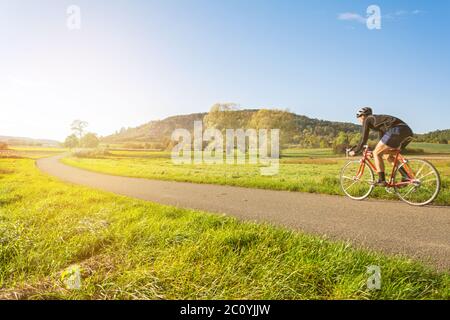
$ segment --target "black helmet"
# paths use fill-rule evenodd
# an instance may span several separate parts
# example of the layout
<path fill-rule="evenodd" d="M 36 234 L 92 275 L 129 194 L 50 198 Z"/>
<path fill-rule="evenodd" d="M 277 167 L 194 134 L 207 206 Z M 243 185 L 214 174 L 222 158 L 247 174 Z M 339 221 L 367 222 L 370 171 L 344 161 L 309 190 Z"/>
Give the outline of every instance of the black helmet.
<path fill-rule="evenodd" d="M 357 113 L 356 117 L 358 118 L 362 116 L 368 116 L 373 114 L 373 110 L 369 107 L 364 107 L 360 109 Z"/>

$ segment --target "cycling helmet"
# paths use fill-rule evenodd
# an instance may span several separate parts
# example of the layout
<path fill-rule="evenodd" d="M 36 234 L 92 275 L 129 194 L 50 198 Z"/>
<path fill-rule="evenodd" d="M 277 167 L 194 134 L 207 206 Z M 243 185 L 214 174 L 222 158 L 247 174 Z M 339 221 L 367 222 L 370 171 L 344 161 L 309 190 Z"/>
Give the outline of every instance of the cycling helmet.
<path fill-rule="evenodd" d="M 373 114 L 373 110 L 369 107 L 364 107 L 360 109 L 357 113 L 356 117 L 358 118 L 362 116 L 368 116 Z"/>

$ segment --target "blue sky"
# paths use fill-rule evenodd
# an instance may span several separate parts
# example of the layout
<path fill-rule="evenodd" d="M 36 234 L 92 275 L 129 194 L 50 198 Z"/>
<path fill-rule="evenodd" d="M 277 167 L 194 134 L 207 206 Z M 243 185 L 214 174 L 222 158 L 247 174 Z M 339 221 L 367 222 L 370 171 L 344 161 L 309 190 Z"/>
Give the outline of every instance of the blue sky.
<path fill-rule="evenodd" d="M 450 112 L 450 1 L 294 1 L 232 0 L 86 1 L 82 0 L 60 1 L 0 1 L 0 107 L 9 116 L 0 118 L 0 134 L 63 139 L 69 132 L 70 121 L 82 118 L 90 123 L 90 130 L 105 136 L 122 127 L 134 126 L 171 115 L 207 111 L 215 102 L 236 102 L 244 108 L 281 108 L 319 119 L 355 122 L 354 115 L 358 106 L 372 105 L 376 112 L 396 115 L 407 121 L 416 132 L 450 128 L 448 121 Z M 373 4 L 380 6 L 382 17 L 382 30 L 369 30 L 364 23 L 367 7 Z M 81 30 L 68 30 L 66 26 L 67 8 L 72 3 L 81 8 Z"/>

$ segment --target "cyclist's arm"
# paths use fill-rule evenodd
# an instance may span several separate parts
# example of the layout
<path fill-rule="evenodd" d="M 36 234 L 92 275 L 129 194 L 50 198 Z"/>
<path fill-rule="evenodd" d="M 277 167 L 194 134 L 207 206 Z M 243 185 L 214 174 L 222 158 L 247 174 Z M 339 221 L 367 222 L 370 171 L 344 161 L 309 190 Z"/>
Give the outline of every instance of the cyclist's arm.
<path fill-rule="evenodd" d="M 373 121 L 373 119 L 372 117 L 368 117 L 364 122 L 362 130 L 362 135 L 361 139 L 359 143 L 353 150 L 355 153 L 359 153 L 367 143 L 369 138 L 370 128 L 369 124 L 370 125 Z"/>

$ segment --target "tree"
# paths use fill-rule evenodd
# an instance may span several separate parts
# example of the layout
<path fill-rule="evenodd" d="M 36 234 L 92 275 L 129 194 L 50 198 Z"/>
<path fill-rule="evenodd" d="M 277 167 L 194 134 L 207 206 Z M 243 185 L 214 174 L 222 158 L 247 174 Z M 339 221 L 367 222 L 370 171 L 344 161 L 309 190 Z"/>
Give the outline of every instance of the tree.
<path fill-rule="evenodd" d="M 349 145 L 353 146 L 357 145 L 360 141 L 362 136 L 361 137 L 361 133 L 351 133 L 349 134 L 348 135 Z"/>
<path fill-rule="evenodd" d="M 446 139 L 441 139 L 439 142 L 439 144 L 448 144 L 448 140 Z"/>
<path fill-rule="evenodd" d="M 80 141 L 80 145 L 85 148 L 94 148 L 98 147 L 100 141 L 96 134 L 92 133 L 86 133 L 82 138 Z"/>
<path fill-rule="evenodd" d="M 261 109 L 253 115 L 247 127 L 258 130 L 261 129 L 280 129 L 280 144 L 285 145 L 293 140 L 293 138 L 297 132 L 295 122 L 295 115 L 287 111 L 281 110 L 275 110 Z M 316 143 L 316 141 L 312 142 Z M 318 140 L 317 144 L 319 144 Z"/>
<path fill-rule="evenodd" d="M 73 134 L 71 135 L 70 135 L 65 139 L 64 146 L 68 148 L 74 148 L 78 146 L 79 146 L 79 141 L 78 137 L 74 134 Z"/>
<path fill-rule="evenodd" d="M 88 125 L 88 122 L 80 120 L 76 120 L 72 122 L 71 126 L 71 130 L 76 134 L 77 134 L 78 138 L 81 140 L 83 136 L 83 133 L 85 129 Z"/>
<path fill-rule="evenodd" d="M 347 144 L 349 143 L 347 134 L 344 132 L 339 132 L 338 136 L 336 137 L 335 144 L 338 145 L 343 144 Z"/>
<path fill-rule="evenodd" d="M 8 148 L 8 147 L 7 143 L 3 142 L 0 142 L 0 150 L 7 150 Z"/>
<path fill-rule="evenodd" d="M 215 103 L 211 108 L 209 113 L 204 117 L 203 121 L 206 128 L 214 128 L 218 129 L 222 131 L 226 129 L 231 129 L 246 128 L 246 120 L 239 111 L 237 112 L 239 106 L 234 103 Z"/>
<path fill-rule="evenodd" d="M 344 154 L 349 145 L 349 141 L 347 133 L 340 131 L 333 144 L 333 149 L 334 153 L 339 154 Z"/>

